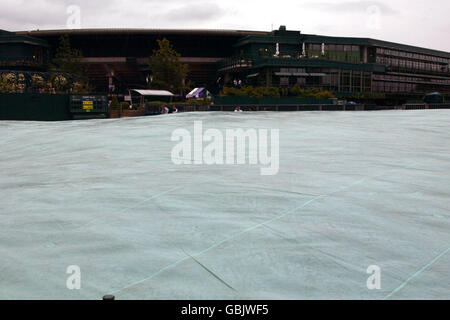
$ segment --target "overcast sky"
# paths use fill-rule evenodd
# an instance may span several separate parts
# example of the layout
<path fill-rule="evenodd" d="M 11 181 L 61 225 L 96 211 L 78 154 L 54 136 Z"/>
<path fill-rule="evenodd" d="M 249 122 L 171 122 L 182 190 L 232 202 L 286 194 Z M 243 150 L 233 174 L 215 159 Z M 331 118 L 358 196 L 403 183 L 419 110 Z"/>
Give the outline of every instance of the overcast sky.
<path fill-rule="evenodd" d="M 285 24 L 289 30 L 299 30 L 305 33 L 338 36 L 351 36 L 368 37 L 443 50 L 450 51 L 450 20 L 448 16 L 450 5 L 450 0 L 381 0 L 375 1 L 343 0 L 181 0 L 0 0 L 0 28 L 12 31 L 42 29 L 62 29 L 75 26 L 83 28 L 178 28 L 201 29 L 238 29 L 267 31 Z M 80 19 L 77 18 L 78 7 L 80 12 Z"/>

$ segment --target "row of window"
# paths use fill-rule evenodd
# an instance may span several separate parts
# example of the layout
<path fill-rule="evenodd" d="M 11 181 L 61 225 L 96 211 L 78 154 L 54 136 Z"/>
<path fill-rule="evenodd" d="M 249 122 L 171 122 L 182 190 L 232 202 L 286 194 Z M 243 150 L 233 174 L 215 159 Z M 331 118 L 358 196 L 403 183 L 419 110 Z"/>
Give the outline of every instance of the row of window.
<path fill-rule="evenodd" d="M 304 68 L 280 68 L 280 72 L 283 73 L 306 73 L 306 69 Z"/>
<path fill-rule="evenodd" d="M 431 62 L 435 62 L 445 64 L 450 64 L 450 59 L 446 58 L 428 55 L 410 52 L 382 48 L 378 48 L 376 49 L 377 55 L 395 56 L 394 57 L 410 58 L 413 59 L 426 61 Z"/>
<path fill-rule="evenodd" d="M 294 77 L 282 76 L 278 79 L 281 86 L 288 86 L 298 84 L 301 86 L 308 86 L 319 87 L 323 89 L 332 91 L 361 92 L 369 92 L 371 87 L 371 81 L 372 77 L 371 73 L 366 72 L 362 73 L 356 72 L 352 72 L 345 70 L 339 73 L 335 69 L 336 73 L 328 73 L 332 70 L 321 69 L 323 70 L 314 69 L 315 73 L 327 72 L 325 75 L 319 75 L 311 77 Z M 292 69 L 282 68 L 280 72 L 292 72 Z"/>
<path fill-rule="evenodd" d="M 372 85 L 373 92 L 380 93 L 404 93 L 413 92 L 417 91 L 417 86 L 416 84 L 406 83 L 388 82 L 380 81 L 374 81 Z"/>
<path fill-rule="evenodd" d="M 396 82 L 378 81 L 374 81 L 372 85 L 373 92 L 380 93 L 409 93 L 413 92 L 416 93 L 420 92 L 424 93 L 429 92 L 433 90 L 443 91 L 444 92 L 448 91 L 448 88 L 442 87 L 437 86 L 429 84 L 420 84 L 406 83 Z"/>
<path fill-rule="evenodd" d="M 315 69 L 315 73 L 324 72 L 325 76 L 305 77 L 300 76 L 294 77 L 283 76 L 279 78 L 281 86 L 290 86 L 296 83 L 302 86 L 312 86 L 332 91 L 351 92 L 369 92 L 371 91 L 379 93 L 399 93 L 420 92 L 428 90 L 433 87 L 440 90 L 446 91 L 450 84 L 450 79 L 425 78 L 421 77 L 397 75 L 375 74 L 373 75 L 368 72 L 351 72 L 345 69 L 339 73 L 335 70 L 323 68 L 321 70 Z M 297 73 L 310 72 L 309 68 L 280 68 L 281 72 Z"/>
<path fill-rule="evenodd" d="M 339 85 L 336 78 L 331 77 L 327 79 L 325 77 L 322 82 L 317 80 L 313 81 L 307 81 L 306 78 L 300 77 L 296 79 L 296 83 L 302 86 L 308 86 L 336 92 L 338 91 L 345 92 L 364 92 L 387 93 L 400 93 L 425 92 L 430 89 L 419 84 L 395 82 L 381 81 L 374 81 L 371 86 L 363 82 L 363 86 L 355 79 L 350 87 L 350 82 L 346 81 Z M 280 77 L 280 86 L 288 86 L 293 85 L 292 79 L 288 77 Z"/>
<path fill-rule="evenodd" d="M 358 52 L 360 51 L 360 47 L 356 45 L 350 45 L 332 44 L 325 44 L 325 51 L 349 51 Z M 322 49 L 322 45 L 320 44 L 308 44 L 307 46 L 308 50 L 315 51 L 321 51 Z"/>
<path fill-rule="evenodd" d="M 377 63 L 389 66 L 404 68 L 410 69 L 430 71 L 439 72 L 449 72 L 449 66 L 433 62 L 424 62 L 415 60 L 403 59 L 393 58 L 391 57 L 377 56 L 376 61 Z"/>
<path fill-rule="evenodd" d="M 450 79 L 446 79 L 426 78 L 410 76 L 385 75 L 374 75 L 373 78 L 375 80 L 393 81 L 398 82 L 428 82 L 434 84 L 443 84 L 450 85 Z"/>

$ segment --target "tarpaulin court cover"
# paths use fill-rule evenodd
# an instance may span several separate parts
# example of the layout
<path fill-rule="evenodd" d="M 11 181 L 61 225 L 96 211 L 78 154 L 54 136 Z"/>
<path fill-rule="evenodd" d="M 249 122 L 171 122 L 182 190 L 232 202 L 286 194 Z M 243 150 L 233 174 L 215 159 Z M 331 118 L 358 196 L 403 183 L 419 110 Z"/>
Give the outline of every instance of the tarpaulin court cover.
<path fill-rule="evenodd" d="M 0 127 L 0 299 L 98 299 L 109 293 L 121 299 L 450 299 L 450 231 L 450 112 L 446 110 L 419 111 L 270 113 L 195 113 L 136 118 L 56 122 L 24 122 L 2 121 Z M 279 172 L 274 175 L 261 176 L 260 165 L 177 165 L 172 161 L 171 152 L 177 142 L 171 141 L 172 132 L 180 128 L 193 131 L 194 121 L 202 121 L 203 129 L 279 129 Z M 67 267 L 79 266 L 81 274 L 81 290 L 67 289 Z M 379 289 L 368 290 L 369 266 L 379 266 L 382 284 Z"/>

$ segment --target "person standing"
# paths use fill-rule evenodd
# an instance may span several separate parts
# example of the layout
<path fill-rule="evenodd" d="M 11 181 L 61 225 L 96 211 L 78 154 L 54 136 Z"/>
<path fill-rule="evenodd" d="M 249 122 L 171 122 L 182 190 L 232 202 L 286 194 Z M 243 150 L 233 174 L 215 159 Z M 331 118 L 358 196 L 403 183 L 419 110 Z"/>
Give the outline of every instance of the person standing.
<path fill-rule="evenodd" d="M 161 114 L 167 114 L 169 113 L 169 109 L 164 105 L 162 105 L 161 108 Z"/>

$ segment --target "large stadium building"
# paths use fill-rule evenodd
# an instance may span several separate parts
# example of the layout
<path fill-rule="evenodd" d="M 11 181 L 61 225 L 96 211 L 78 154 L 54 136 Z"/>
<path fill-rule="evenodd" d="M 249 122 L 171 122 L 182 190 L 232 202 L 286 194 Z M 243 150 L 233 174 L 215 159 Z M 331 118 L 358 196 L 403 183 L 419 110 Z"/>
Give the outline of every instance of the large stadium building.
<path fill-rule="evenodd" d="M 450 95 L 450 53 L 418 47 L 366 38 L 336 37 L 304 34 L 299 31 L 289 31 L 283 26 L 278 30 L 270 32 L 230 30 L 164 30 L 142 29 L 96 29 L 23 31 L 9 34 L 7 38 L 28 42 L 27 46 L 33 46 L 33 59 L 45 59 L 48 48 L 54 53 L 61 35 L 68 34 L 73 47 L 80 49 L 88 66 L 89 76 L 97 91 L 124 94 L 130 89 L 146 88 L 151 78 L 148 69 L 149 57 L 157 46 L 157 39 L 167 38 L 181 55 L 183 62 L 189 65 L 188 79 L 196 86 L 205 86 L 215 94 L 224 86 L 242 85 L 288 87 L 299 85 L 306 88 L 311 87 L 332 91 L 341 95 L 371 94 L 389 97 L 418 97 L 430 92 L 439 92 Z M 0 47 L 7 50 L 8 41 L 0 41 Z M 8 61 L 15 60 L 9 54 Z M 8 63 L 3 63 L 2 68 L 7 67 Z"/>

